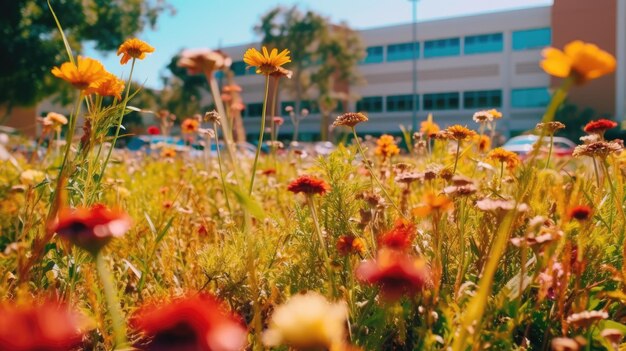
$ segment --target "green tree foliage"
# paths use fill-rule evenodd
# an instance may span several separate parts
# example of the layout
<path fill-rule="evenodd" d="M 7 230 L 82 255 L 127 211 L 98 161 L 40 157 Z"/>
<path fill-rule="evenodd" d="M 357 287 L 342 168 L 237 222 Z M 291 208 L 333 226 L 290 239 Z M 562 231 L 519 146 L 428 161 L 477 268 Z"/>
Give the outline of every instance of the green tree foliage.
<path fill-rule="evenodd" d="M 325 139 L 328 128 L 328 115 L 340 100 L 344 100 L 346 91 L 335 91 L 337 86 L 343 84 L 347 90 L 348 85 L 357 81 L 359 77 L 356 67 L 364 55 L 364 51 L 360 38 L 357 33 L 351 30 L 344 24 L 338 25 L 331 23 L 329 19 L 311 11 L 303 13 L 296 6 L 289 8 L 278 7 L 273 9 L 261 18 L 260 24 L 255 27 L 255 32 L 262 37 L 262 44 L 281 49 L 286 48 L 291 51 L 292 62 L 286 67 L 294 72 L 291 80 L 282 80 L 294 98 L 295 110 L 299 112 L 303 100 L 311 98 L 312 91 L 318 92 L 313 98 L 319 102 L 323 117 L 321 123 L 322 138 Z"/>
<path fill-rule="evenodd" d="M 60 88 L 57 81 L 49 75 L 51 67 L 67 60 L 63 44 L 46 0 L 12 0 L 3 2 L 0 15 L 0 105 L 10 106 L 23 105 L 31 105 L 54 92 L 58 92 Z M 121 1 L 99 0 L 50 0 L 51 5 L 59 17 L 71 46 L 80 52 L 82 42 L 92 42 L 97 50 L 107 51 L 115 50 L 121 42 L 149 27 L 155 27 L 158 16 L 164 11 L 173 9 L 163 0 L 129 0 Z"/>
<path fill-rule="evenodd" d="M 166 81 L 165 87 L 160 96 L 159 103 L 161 108 L 165 108 L 172 113 L 182 118 L 186 116 L 189 116 L 207 109 L 200 105 L 202 98 L 202 92 L 206 90 L 206 78 L 202 75 L 189 75 L 186 69 L 182 68 L 177 65 L 180 55 L 175 55 L 167 66 L 172 75 Z"/>

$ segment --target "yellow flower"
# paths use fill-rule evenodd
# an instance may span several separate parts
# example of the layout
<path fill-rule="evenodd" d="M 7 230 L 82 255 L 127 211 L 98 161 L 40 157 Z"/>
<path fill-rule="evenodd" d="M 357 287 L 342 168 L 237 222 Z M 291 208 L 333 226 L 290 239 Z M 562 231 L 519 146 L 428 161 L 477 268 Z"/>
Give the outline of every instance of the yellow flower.
<path fill-rule="evenodd" d="M 269 347 L 285 345 L 298 349 L 320 349 L 335 350 L 346 344 L 346 338 L 345 325 L 348 313 L 347 307 L 344 302 L 330 303 L 321 295 L 315 292 L 309 292 L 305 294 L 293 296 L 290 300 L 276 308 L 269 322 L 269 328 L 263 334 L 263 343 Z"/>
<path fill-rule="evenodd" d="M 95 93 L 101 96 L 112 96 L 121 101 L 121 94 L 124 89 L 125 83 L 115 75 L 107 72 L 102 78 L 90 84 L 86 91 L 87 94 Z"/>
<path fill-rule="evenodd" d="M 489 136 L 485 135 L 478 135 L 474 138 L 476 139 L 476 143 L 480 152 L 485 152 L 490 149 L 491 145 L 491 139 Z"/>
<path fill-rule="evenodd" d="M 427 119 L 426 121 L 422 121 L 420 125 L 420 132 L 425 135 L 429 137 L 435 134 L 440 131 L 440 128 L 438 124 L 434 123 L 432 114 L 429 114 Z"/>
<path fill-rule="evenodd" d="M 491 109 L 486 112 L 490 113 L 494 120 L 499 119 L 501 119 L 503 115 L 502 114 L 501 112 L 496 109 Z"/>
<path fill-rule="evenodd" d="M 450 198 L 444 195 L 436 194 L 432 192 L 427 192 L 429 193 L 424 194 L 423 201 L 422 205 L 416 207 L 412 209 L 412 214 L 418 217 L 424 218 L 432 214 L 436 214 L 439 215 L 448 211 L 452 209 L 454 204 Z"/>
<path fill-rule="evenodd" d="M 541 66 L 545 72 L 551 75 L 562 78 L 573 76 L 579 85 L 589 80 L 594 79 L 613 72 L 616 67 L 616 60 L 613 55 L 600 49 L 596 45 L 576 40 L 566 45 L 564 51 L 554 48 L 546 48 L 543 52 L 544 59 L 541 63 Z"/>
<path fill-rule="evenodd" d="M 146 53 L 151 53 L 155 51 L 153 47 L 146 43 L 136 38 L 126 40 L 118 49 L 117 56 L 122 55 L 120 62 L 122 65 L 125 64 L 132 58 L 141 60 L 145 58 Z"/>
<path fill-rule="evenodd" d="M 384 134 L 377 141 L 377 146 L 375 150 L 375 154 L 381 156 L 385 159 L 391 157 L 400 153 L 400 149 L 398 148 L 396 144 L 393 136 Z"/>
<path fill-rule="evenodd" d="M 27 185 L 33 186 L 40 183 L 44 180 L 46 176 L 43 172 L 36 170 L 24 170 L 20 175 L 20 180 L 22 184 Z"/>
<path fill-rule="evenodd" d="M 176 152 L 173 148 L 169 147 L 163 147 L 161 151 L 160 156 L 163 158 L 173 158 L 176 156 Z"/>
<path fill-rule="evenodd" d="M 287 63 L 291 62 L 289 55 L 290 54 L 289 50 L 285 49 L 280 52 L 275 48 L 269 52 L 265 46 L 262 49 L 262 53 L 255 48 L 251 48 L 246 51 L 243 58 L 244 62 L 250 66 L 257 67 L 256 73 L 259 74 L 269 75 L 277 71 L 279 67 Z"/>
<path fill-rule="evenodd" d="M 89 87 L 89 85 L 104 77 L 107 73 L 103 65 L 97 60 L 86 57 L 78 56 L 75 64 L 71 62 L 65 62 L 59 67 L 54 67 L 51 72 L 55 77 L 63 79 L 78 89 L 83 90 Z"/>
<path fill-rule="evenodd" d="M 193 118 L 186 118 L 181 124 L 181 129 L 182 133 L 188 134 L 192 133 L 197 132 L 200 126 L 200 122 L 197 119 Z"/>

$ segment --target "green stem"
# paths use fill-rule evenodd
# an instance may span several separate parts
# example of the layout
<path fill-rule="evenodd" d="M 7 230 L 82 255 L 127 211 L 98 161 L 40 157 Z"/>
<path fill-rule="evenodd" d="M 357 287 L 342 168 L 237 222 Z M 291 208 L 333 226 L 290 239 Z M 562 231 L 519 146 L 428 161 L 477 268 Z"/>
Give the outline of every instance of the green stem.
<path fill-rule="evenodd" d="M 552 134 L 550 134 L 550 141 L 549 150 L 545 167 L 544 169 L 546 169 L 549 167 L 551 156 L 553 149 L 553 143 L 554 135 Z"/>
<path fill-rule="evenodd" d="M 453 176 L 456 172 L 460 151 L 461 140 L 457 140 L 457 146 L 456 150 L 455 161 L 453 171 Z"/>
<path fill-rule="evenodd" d="M 253 164 L 251 177 L 248 194 L 252 194 L 257 166 L 258 164 L 258 160 L 262 146 L 264 134 L 265 127 L 266 113 L 268 98 L 269 82 L 269 78 L 266 74 L 265 79 L 265 89 L 262 114 L 261 122 L 261 126 L 259 136 L 258 143 Z"/>
<path fill-rule="evenodd" d="M 115 349 L 119 349 L 127 346 L 126 335 L 126 326 L 121 312 L 116 289 L 110 272 L 104 259 L 104 255 L 100 252 L 95 255 L 96 263 L 96 267 L 101 280 L 102 281 L 104 293 L 108 309 L 112 322 L 115 344 Z"/>
<path fill-rule="evenodd" d="M 376 175 L 369 162 L 362 147 L 355 129 L 356 128 L 352 127 L 353 134 L 357 147 L 369 172 L 372 178 L 377 184 L 381 189 L 385 196 L 396 210 L 403 218 L 408 219 L 404 213 L 400 209 L 393 200 L 382 183 L 381 182 Z"/>
<path fill-rule="evenodd" d="M 105 172 L 106 172 L 106 168 L 111 157 L 112 153 L 114 149 L 119 136 L 129 96 L 134 68 L 136 60 L 134 57 L 131 64 L 131 68 L 127 84 L 125 97 L 122 103 L 122 107 L 119 119 L 117 123 L 115 134 L 112 142 L 104 162 L 102 166 L 101 171 L 96 181 L 94 191 L 97 192 L 100 184 Z"/>
<path fill-rule="evenodd" d="M 215 133 L 216 143 L 216 149 L 218 161 L 219 171 L 222 185 L 225 199 L 228 209 L 232 216 L 233 213 L 230 204 L 227 191 L 224 174 L 222 166 L 222 161 L 219 144 L 219 139 L 217 133 L 217 123 L 215 122 L 214 121 L 213 125 Z M 210 147 L 210 138 L 209 140 L 209 149 Z"/>
<path fill-rule="evenodd" d="M 327 271 L 328 276 L 328 280 L 330 288 L 329 290 L 330 294 L 329 297 L 332 298 L 335 296 L 335 286 L 334 277 L 331 264 L 330 258 L 327 251 L 327 247 L 322 233 L 314 203 L 313 196 L 311 195 L 306 195 L 306 201 L 310 211 L 314 224 L 320 247 L 320 249 Z"/>
<path fill-rule="evenodd" d="M 599 172 L 596 159 L 595 157 L 592 157 L 594 168 L 595 178 L 596 176 L 596 182 L 598 190 L 600 189 L 601 184 Z"/>

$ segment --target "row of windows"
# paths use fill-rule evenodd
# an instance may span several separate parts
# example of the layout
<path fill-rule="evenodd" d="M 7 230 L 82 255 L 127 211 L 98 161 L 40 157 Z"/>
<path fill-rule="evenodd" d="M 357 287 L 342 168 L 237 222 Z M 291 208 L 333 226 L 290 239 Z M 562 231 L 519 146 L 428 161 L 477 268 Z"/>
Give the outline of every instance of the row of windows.
<path fill-rule="evenodd" d="M 415 53 L 413 52 L 414 46 L 412 42 L 386 45 L 387 57 L 388 62 L 404 60 L 411 60 L 415 57 L 431 58 L 453 56 L 459 56 L 461 53 L 461 38 L 458 37 L 454 38 L 449 38 L 425 41 L 422 53 L 420 49 L 420 43 L 415 43 Z M 463 38 L 464 44 L 463 54 L 467 55 L 488 53 L 495 52 L 502 52 L 504 47 L 503 40 L 504 42 L 503 33 L 491 33 L 486 34 L 467 36 Z M 551 28 L 540 28 L 536 29 L 514 31 L 512 37 L 512 50 L 517 51 L 541 48 L 550 45 L 551 41 Z M 361 63 L 382 63 L 384 60 L 384 46 L 371 46 L 366 49 L 366 56 Z"/>
<path fill-rule="evenodd" d="M 480 91 L 450 92 L 424 94 L 422 98 L 422 108 L 427 111 L 436 110 L 457 110 L 461 108 L 461 100 L 464 109 L 502 108 L 502 90 L 482 90 Z M 393 112 L 412 111 L 414 101 L 419 109 L 420 95 L 405 94 L 404 95 L 376 96 L 364 97 L 356 103 L 356 111 L 375 113 L 383 112 L 383 107 L 386 106 L 386 112 Z M 516 108 L 540 108 L 548 105 L 551 95 L 546 87 L 534 87 L 532 88 L 511 89 L 511 107 Z M 249 103 L 246 108 L 244 115 L 250 117 L 258 117 L 262 115 L 262 103 Z M 302 101 L 302 108 L 307 108 L 312 113 L 319 113 L 319 110 L 314 102 Z M 281 104 L 283 112 L 287 106 L 293 106 L 293 102 L 286 101 Z M 340 105 L 336 111 L 344 110 Z"/>
<path fill-rule="evenodd" d="M 430 93 L 422 95 L 422 108 L 425 110 L 456 110 L 461 108 L 461 101 L 464 109 L 497 108 L 502 108 L 502 90 L 483 90 L 481 91 L 467 91 L 462 93 L 458 92 Z M 409 95 L 376 96 L 364 97 L 356 103 L 356 111 L 372 112 L 371 113 L 383 112 L 384 99 L 386 101 L 386 112 L 391 112 L 412 111 L 414 101 L 419 109 L 420 95 L 415 96 Z M 513 89 L 511 92 L 511 105 L 515 108 L 523 108 L 546 107 L 550 99 L 550 95 L 548 89 L 544 87 L 533 88 Z"/>
<path fill-rule="evenodd" d="M 414 43 L 410 42 L 391 44 L 386 46 L 386 58 L 388 62 L 411 60 L 415 57 L 432 58 L 452 56 L 459 56 L 461 52 L 461 37 L 441 39 L 424 41 L 423 53 L 419 42 Z M 514 51 L 542 48 L 551 44 L 551 28 L 540 28 L 527 30 L 514 31 L 512 35 L 512 47 Z M 503 33 L 491 33 L 463 37 L 464 46 L 463 53 L 467 55 L 490 53 L 503 51 Z M 365 64 L 382 63 L 384 59 L 385 46 L 371 46 L 366 48 L 366 54 L 361 63 Z M 246 65 L 243 61 L 232 62 L 231 68 L 236 76 L 255 74 L 255 69 Z"/>

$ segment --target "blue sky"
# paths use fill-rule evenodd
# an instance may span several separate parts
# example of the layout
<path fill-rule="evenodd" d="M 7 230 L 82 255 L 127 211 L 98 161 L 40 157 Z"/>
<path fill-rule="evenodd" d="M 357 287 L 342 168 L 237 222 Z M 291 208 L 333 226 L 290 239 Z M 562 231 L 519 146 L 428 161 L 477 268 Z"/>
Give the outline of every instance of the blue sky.
<path fill-rule="evenodd" d="M 146 82 L 148 87 L 161 87 L 160 75 L 166 72 L 165 66 L 177 52 L 184 48 L 208 47 L 213 48 L 251 42 L 259 39 L 252 30 L 253 26 L 259 22 L 261 16 L 276 5 L 291 6 L 297 4 L 303 9 L 311 9 L 329 17 L 334 21 L 345 21 L 353 28 L 360 29 L 408 22 L 412 20 L 412 7 L 410 0 L 208 0 L 167 0 L 176 10 L 175 15 L 165 14 L 159 19 L 156 30 L 148 30 L 138 36 L 156 48 L 155 52 L 137 64 L 134 75 L 136 81 Z M 552 0 L 418 0 L 418 21 L 453 17 L 552 4 Z M 99 53 L 87 48 L 86 54 L 101 59 L 111 72 L 127 76 L 130 65 L 120 67 L 119 60 L 111 53 Z"/>

